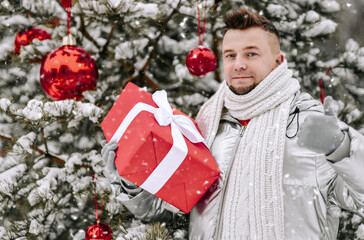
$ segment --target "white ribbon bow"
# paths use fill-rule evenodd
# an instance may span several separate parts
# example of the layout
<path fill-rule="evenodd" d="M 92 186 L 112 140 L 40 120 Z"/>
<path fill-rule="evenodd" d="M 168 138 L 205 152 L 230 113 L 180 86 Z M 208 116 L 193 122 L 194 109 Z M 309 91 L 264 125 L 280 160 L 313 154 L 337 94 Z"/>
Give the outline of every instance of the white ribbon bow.
<path fill-rule="evenodd" d="M 167 126 L 173 122 L 178 128 L 181 133 L 189 140 L 193 143 L 197 143 L 201 142 L 207 145 L 204 139 L 198 131 L 195 126 L 191 119 L 183 115 L 173 115 L 173 111 L 167 99 L 167 95 L 166 91 L 162 90 L 161 91 L 157 91 L 151 96 L 158 107 L 154 115 L 159 125 L 163 126 Z"/>
<path fill-rule="evenodd" d="M 173 111 L 167 99 L 167 95 L 166 91 L 163 90 L 157 91 L 152 95 L 153 100 L 159 108 L 156 108 L 150 105 L 143 103 L 137 103 L 130 111 L 124 119 L 114 134 L 110 141 L 118 142 L 122 137 L 129 125 L 140 112 L 145 111 L 153 113 L 156 120 L 160 126 L 166 126 L 171 125 L 171 133 L 173 141 L 173 144 L 170 150 L 164 158 L 140 187 L 153 194 L 157 193 L 165 184 L 182 163 L 187 155 L 188 151 L 186 143 L 183 137 L 183 135 L 190 141 L 193 143 L 197 143 L 202 142 L 207 146 L 206 142 L 197 129 L 191 119 L 183 115 L 173 115 Z"/>

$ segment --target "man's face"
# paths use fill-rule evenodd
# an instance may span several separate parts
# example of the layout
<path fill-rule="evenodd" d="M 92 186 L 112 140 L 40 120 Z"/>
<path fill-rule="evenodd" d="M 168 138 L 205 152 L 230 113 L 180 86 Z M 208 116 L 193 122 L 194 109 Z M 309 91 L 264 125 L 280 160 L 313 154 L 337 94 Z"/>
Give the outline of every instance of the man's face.
<path fill-rule="evenodd" d="M 278 39 L 274 34 L 270 33 L 259 27 L 252 27 L 244 30 L 231 29 L 226 32 L 222 42 L 223 60 L 224 70 L 227 84 L 234 93 L 240 95 L 246 94 L 256 87 L 262 80 L 284 60 L 283 56 L 280 52 Z"/>

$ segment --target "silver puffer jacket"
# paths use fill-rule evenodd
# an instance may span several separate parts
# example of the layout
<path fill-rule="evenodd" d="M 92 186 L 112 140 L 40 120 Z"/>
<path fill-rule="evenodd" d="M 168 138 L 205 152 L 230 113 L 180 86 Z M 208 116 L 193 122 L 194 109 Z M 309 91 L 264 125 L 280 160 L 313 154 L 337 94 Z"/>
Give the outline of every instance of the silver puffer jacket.
<path fill-rule="evenodd" d="M 340 208 L 346 209 L 356 213 L 364 218 L 364 137 L 344 123 L 340 123 L 342 130 L 347 132 L 346 139 L 337 151 L 350 147 L 350 156 L 334 163 L 327 160 L 323 154 L 317 154 L 298 145 L 296 136 L 300 125 L 306 117 L 316 114 L 323 114 L 322 105 L 317 101 L 312 99 L 310 95 L 303 93 L 298 93 L 291 105 L 286 136 L 285 156 L 283 166 L 284 211 L 285 223 L 285 239 L 303 240 L 324 239 L 336 239 L 338 229 Z M 225 204 L 230 204 L 224 200 L 224 187 L 228 178 L 232 162 L 238 144 L 243 135 L 244 128 L 226 112 L 222 114 L 218 132 L 212 145 L 211 150 L 221 171 L 221 175 L 190 213 L 190 219 L 189 240 L 200 240 L 220 239 L 221 229 L 221 212 Z M 140 192 L 133 196 L 133 191 L 121 186 L 121 188 L 115 188 L 117 197 L 136 217 L 149 221 L 167 221 L 172 219 L 176 209 L 165 202 L 144 191 Z M 334 152 L 336 156 L 341 155 Z"/>

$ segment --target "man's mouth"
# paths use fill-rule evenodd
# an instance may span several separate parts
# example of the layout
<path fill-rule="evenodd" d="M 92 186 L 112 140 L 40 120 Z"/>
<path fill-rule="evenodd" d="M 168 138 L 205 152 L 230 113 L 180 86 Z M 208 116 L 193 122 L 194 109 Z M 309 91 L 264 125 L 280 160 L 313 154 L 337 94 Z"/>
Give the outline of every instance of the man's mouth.
<path fill-rule="evenodd" d="M 232 79 L 247 79 L 253 77 L 251 76 L 234 76 L 236 77 L 232 77 Z"/>

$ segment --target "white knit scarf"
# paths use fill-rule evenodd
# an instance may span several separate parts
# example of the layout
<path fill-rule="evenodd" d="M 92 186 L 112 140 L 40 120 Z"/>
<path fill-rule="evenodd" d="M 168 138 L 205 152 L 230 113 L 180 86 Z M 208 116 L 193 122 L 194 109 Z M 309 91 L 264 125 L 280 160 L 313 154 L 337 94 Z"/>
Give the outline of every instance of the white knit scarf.
<path fill-rule="evenodd" d="M 228 87 L 224 81 L 214 96 L 203 105 L 196 119 L 197 123 L 209 146 L 211 146 L 216 135 L 223 107 L 224 105 L 233 117 L 242 120 L 251 119 L 239 143 L 226 187 L 221 219 L 222 223 L 222 232 L 221 239 L 251 239 L 268 240 L 284 238 L 284 217 L 282 181 L 282 173 L 286 128 L 290 104 L 294 95 L 300 88 L 297 80 L 292 77 L 292 71 L 288 70 L 286 59 L 251 91 L 244 95 L 235 95 Z"/>

